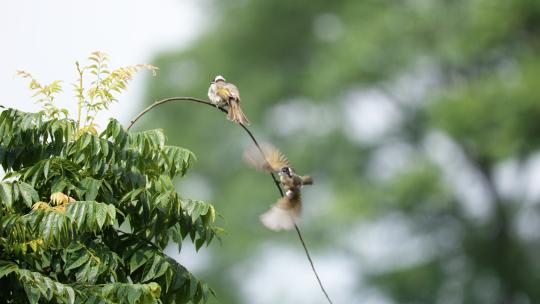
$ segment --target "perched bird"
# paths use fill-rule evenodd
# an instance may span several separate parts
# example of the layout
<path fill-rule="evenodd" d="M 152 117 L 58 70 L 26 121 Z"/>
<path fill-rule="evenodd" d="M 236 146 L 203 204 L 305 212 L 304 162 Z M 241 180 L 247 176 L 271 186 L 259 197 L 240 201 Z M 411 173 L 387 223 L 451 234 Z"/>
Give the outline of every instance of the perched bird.
<path fill-rule="evenodd" d="M 221 107 L 228 106 L 228 112 L 227 119 L 236 123 L 245 125 L 249 125 L 249 121 L 245 115 L 242 111 L 239 104 L 240 102 L 240 96 L 238 88 L 233 84 L 227 83 L 224 77 L 218 74 L 211 83 L 208 92 L 208 96 L 211 102 L 217 107 Z"/>
<path fill-rule="evenodd" d="M 245 156 L 246 161 L 257 169 L 272 172 L 278 173 L 281 185 L 285 191 L 285 195 L 278 200 L 271 208 L 271 209 L 259 217 L 264 226 L 272 230 L 288 230 L 294 228 L 295 222 L 300 217 L 302 203 L 301 198 L 301 188 L 305 185 L 309 185 L 313 184 L 313 179 L 309 176 L 300 176 L 295 173 L 286 157 L 276 148 L 268 144 L 264 144 L 261 148 L 264 156 L 257 150 L 254 149 L 246 151 Z"/>

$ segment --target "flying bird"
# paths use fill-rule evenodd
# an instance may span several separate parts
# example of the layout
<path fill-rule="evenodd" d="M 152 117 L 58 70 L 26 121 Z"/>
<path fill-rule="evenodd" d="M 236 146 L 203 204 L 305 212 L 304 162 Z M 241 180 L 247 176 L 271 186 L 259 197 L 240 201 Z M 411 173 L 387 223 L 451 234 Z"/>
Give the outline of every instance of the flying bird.
<path fill-rule="evenodd" d="M 233 84 L 227 82 L 223 76 L 217 75 L 211 83 L 208 92 L 208 96 L 211 102 L 218 107 L 228 107 L 228 112 L 227 119 L 236 123 L 245 125 L 249 125 L 249 121 L 241 109 L 239 104 L 240 102 L 240 96 L 238 88 Z"/>
<path fill-rule="evenodd" d="M 274 231 L 294 229 L 295 222 L 300 216 L 302 203 L 301 194 L 301 188 L 305 185 L 309 185 L 313 184 L 313 180 L 311 176 L 301 176 L 295 173 L 288 160 L 278 149 L 268 144 L 260 146 L 264 156 L 256 149 L 248 150 L 245 154 L 245 160 L 257 169 L 269 172 L 277 173 L 279 176 L 280 183 L 285 191 L 285 195 L 278 200 L 268 211 L 259 217 L 264 226 Z"/>

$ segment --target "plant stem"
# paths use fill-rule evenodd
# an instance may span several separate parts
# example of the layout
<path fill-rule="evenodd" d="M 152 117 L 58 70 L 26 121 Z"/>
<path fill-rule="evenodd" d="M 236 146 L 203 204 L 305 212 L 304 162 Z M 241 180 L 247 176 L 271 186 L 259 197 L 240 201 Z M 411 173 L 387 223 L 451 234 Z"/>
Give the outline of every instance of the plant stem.
<path fill-rule="evenodd" d="M 84 102 L 83 91 L 83 72 L 80 68 L 80 66 L 78 62 L 76 62 L 77 72 L 78 70 L 79 76 L 79 94 L 78 99 L 79 99 L 78 103 L 77 112 L 77 131 L 81 130 L 80 129 L 80 123 L 82 107 Z"/>
<path fill-rule="evenodd" d="M 131 120 L 130 124 L 127 128 L 128 132 L 134 124 L 136 122 L 144 115 L 149 111 L 156 107 L 171 101 L 189 101 L 209 105 L 207 106 L 215 107 L 215 105 L 208 101 L 196 98 L 190 97 L 170 97 L 172 98 L 168 98 L 154 102 L 153 104 L 149 106 L 140 113 L 134 118 Z M 217 107 L 218 109 L 225 113 L 229 112 L 225 109 L 221 107 Z"/>

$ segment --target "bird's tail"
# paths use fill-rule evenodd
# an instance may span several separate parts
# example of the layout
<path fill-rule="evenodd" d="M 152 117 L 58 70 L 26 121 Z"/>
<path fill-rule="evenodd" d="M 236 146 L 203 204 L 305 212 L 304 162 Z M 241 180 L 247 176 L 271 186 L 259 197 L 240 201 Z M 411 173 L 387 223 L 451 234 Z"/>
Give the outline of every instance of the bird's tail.
<path fill-rule="evenodd" d="M 302 184 L 305 185 L 313 185 L 313 178 L 310 176 L 302 176 Z"/>
<path fill-rule="evenodd" d="M 230 102 L 229 112 L 228 110 L 228 112 L 227 119 L 234 122 L 245 125 L 245 126 L 249 125 L 249 122 L 247 118 L 241 109 L 240 106 L 237 101 L 234 100 Z"/>
<path fill-rule="evenodd" d="M 260 219 L 264 226 L 271 230 L 277 231 L 282 230 L 289 230 L 293 228 L 297 219 L 299 218 L 301 210 L 301 204 L 299 192 L 291 196 L 287 195 L 279 199 L 277 203 L 268 211 L 260 216 Z"/>

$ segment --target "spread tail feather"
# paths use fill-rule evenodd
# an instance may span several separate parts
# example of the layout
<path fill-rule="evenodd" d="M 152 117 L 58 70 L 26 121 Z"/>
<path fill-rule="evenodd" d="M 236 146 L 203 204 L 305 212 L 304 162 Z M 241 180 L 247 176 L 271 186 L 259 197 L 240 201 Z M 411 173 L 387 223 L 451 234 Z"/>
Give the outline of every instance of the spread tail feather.
<path fill-rule="evenodd" d="M 297 219 L 299 218 L 301 210 L 301 205 L 300 196 L 299 192 L 293 192 L 279 199 L 277 203 L 268 211 L 260 216 L 260 219 L 264 226 L 271 230 L 277 231 L 282 230 L 291 230 L 294 226 Z"/>
<path fill-rule="evenodd" d="M 241 109 L 237 101 L 233 100 L 230 103 L 230 105 L 227 117 L 228 120 L 238 123 L 240 123 L 246 126 L 250 124 L 247 118 Z"/>
<path fill-rule="evenodd" d="M 283 209 L 276 206 L 273 206 L 270 210 L 260 216 L 261 221 L 265 227 L 271 230 L 277 231 L 282 230 L 289 230 L 293 228 L 295 223 L 295 217 L 293 213 L 289 210 Z"/>

